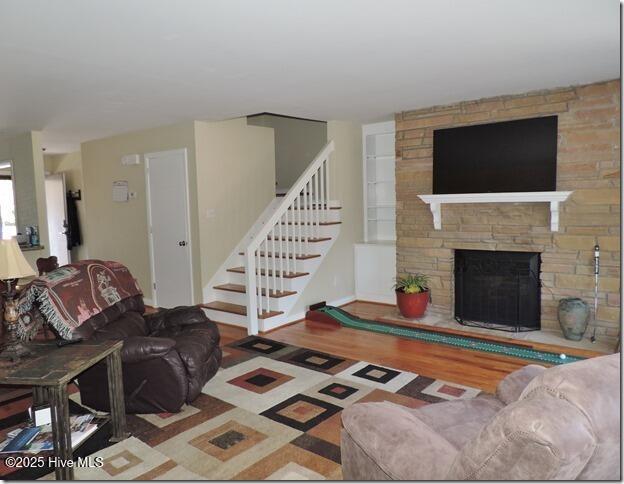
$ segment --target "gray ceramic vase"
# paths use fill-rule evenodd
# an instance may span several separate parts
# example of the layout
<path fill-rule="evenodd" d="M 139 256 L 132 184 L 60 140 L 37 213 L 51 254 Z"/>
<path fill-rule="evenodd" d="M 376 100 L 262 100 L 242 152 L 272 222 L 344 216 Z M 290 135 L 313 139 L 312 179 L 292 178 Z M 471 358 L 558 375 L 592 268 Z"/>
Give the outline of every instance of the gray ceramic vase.
<path fill-rule="evenodd" d="M 565 298 L 559 301 L 558 310 L 558 319 L 565 338 L 571 340 L 580 341 L 585 333 L 589 319 L 590 313 L 589 305 L 580 298 Z"/>

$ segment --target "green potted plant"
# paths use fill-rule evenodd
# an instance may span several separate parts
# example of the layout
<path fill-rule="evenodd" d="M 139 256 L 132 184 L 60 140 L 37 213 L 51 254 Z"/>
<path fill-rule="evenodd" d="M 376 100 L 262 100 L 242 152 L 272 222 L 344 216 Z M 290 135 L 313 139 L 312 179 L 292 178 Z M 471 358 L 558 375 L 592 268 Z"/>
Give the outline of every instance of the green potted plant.
<path fill-rule="evenodd" d="M 403 316 L 410 319 L 419 318 L 423 316 L 426 310 L 430 297 L 430 290 L 428 286 L 429 279 L 427 275 L 420 273 L 416 273 L 397 278 L 394 288 L 397 296 L 397 304 L 400 311 Z"/>

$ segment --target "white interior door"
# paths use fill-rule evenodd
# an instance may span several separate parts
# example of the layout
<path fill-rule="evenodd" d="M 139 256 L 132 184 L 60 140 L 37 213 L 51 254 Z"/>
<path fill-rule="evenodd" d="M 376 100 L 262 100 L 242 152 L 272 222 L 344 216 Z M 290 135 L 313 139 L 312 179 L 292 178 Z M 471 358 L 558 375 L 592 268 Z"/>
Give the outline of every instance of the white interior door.
<path fill-rule="evenodd" d="M 193 304 L 193 292 L 188 190 L 188 174 L 186 149 L 146 154 L 145 161 L 147 188 L 148 221 L 150 233 L 150 244 L 153 290 L 153 304 L 163 307 L 170 307 Z"/>
<path fill-rule="evenodd" d="M 70 261 L 70 254 L 67 248 L 66 223 L 67 218 L 65 181 L 64 174 L 54 174 L 45 177 L 45 189 L 47 220 L 49 239 L 49 252 L 51 256 L 57 256 L 59 266 L 67 265 Z"/>

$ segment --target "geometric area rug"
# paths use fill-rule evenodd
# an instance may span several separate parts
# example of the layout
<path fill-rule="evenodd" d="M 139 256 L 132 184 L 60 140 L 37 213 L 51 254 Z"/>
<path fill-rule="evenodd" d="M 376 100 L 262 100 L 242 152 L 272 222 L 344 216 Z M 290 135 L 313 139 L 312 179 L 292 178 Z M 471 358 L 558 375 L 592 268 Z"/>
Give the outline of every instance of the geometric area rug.
<path fill-rule="evenodd" d="M 354 403 L 388 401 L 413 408 L 441 401 L 476 397 L 481 390 L 362 361 L 352 360 L 255 336 L 251 336 L 223 347 L 223 364 L 217 375 L 206 384 L 198 398 L 175 414 L 127 415 L 127 424 L 132 437 L 93 454 L 105 458 L 101 468 L 76 468 L 76 478 L 84 480 L 149 480 L 154 479 L 177 480 L 338 480 L 342 478 L 340 448 L 341 411 Z"/>

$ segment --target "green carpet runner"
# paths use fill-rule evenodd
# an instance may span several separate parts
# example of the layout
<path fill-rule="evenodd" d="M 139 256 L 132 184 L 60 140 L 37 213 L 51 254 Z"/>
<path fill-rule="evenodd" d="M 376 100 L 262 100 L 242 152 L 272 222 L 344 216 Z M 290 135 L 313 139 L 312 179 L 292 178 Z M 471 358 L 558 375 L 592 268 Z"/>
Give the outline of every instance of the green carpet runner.
<path fill-rule="evenodd" d="M 417 328 L 402 327 L 359 318 L 347 312 L 332 306 L 326 306 L 316 310 L 333 318 L 345 327 L 370 331 L 378 333 L 387 334 L 433 343 L 437 343 L 472 350 L 493 353 L 557 365 L 586 359 L 581 357 L 535 350 L 512 344 L 489 341 L 481 339 L 449 334 Z"/>

